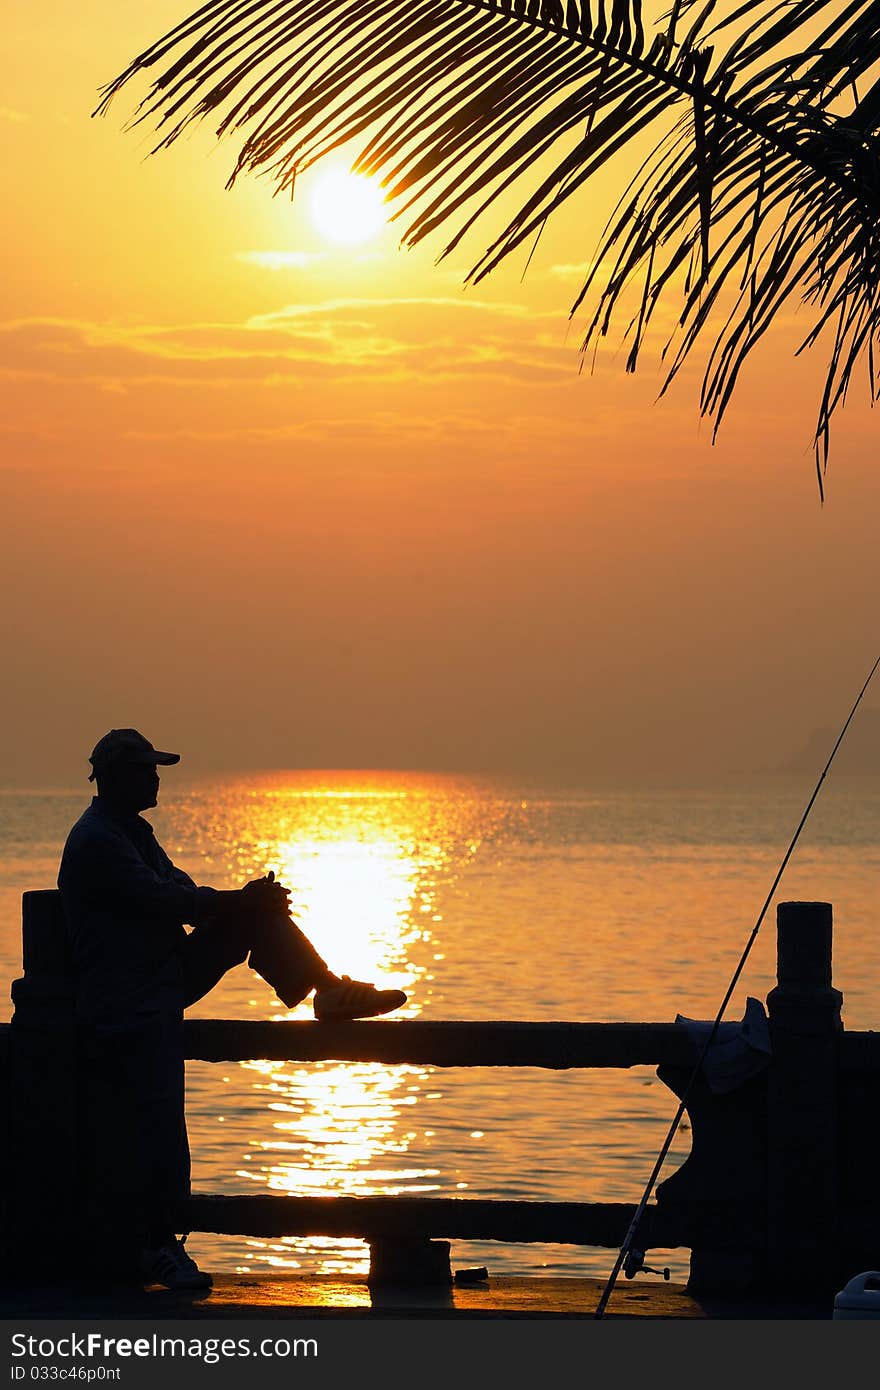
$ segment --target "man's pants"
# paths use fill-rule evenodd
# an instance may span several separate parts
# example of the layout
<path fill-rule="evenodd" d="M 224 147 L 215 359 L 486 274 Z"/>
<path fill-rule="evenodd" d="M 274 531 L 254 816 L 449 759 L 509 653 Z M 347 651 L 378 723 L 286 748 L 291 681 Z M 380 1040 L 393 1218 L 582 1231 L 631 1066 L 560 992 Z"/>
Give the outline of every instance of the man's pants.
<path fill-rule="evenodd" d="M 287 1007 L 292 1008 L 303 999 L 328 972 L 328 967 L 304 934 L 285 914 L 277 918 L 205 923 L 190 932 L 183 947 L 185 1008 L 203 997 L 229 969 L 248 959 L 248 965 L 269 984 Z"/>
<path fill-rule="evenodd" d="M 185 1120 L 182 1012 L 159 1011 L 134 1017 L 123 1024 L 99 1024 L 82 1027 L 79 1040 L 79 1146 L 85 1209 L 84 1254 L 95 1262 L 97 1273 L 111 1262 L 120 1276 L 137 1276 L 139 1251 L 153 1242 L 155 1230 L 163 1226 L 173 1232 L 173 1210 L 190 1192 L 190 1159 Z"/>

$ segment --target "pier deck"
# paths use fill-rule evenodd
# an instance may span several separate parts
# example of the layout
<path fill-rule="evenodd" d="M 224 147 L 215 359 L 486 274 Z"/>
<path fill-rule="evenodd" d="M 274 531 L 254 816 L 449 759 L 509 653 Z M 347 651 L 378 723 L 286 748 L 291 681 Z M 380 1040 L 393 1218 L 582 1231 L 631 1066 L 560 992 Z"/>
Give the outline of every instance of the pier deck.
<path fill-rule="evenodd" d="M 58 1286 L 5 1290 L 0 1295 L 5 1317 L 69 1319 L 108 1318 L 181 1319 L 194 1320 L 325 1318 L 336 1320 L 372 1318 L 424 1318 L 561 1319 L 591 1318 L 605 1284 L 600 1279 L 544 1276 L 491 1276 L 485 1284 L 444 1288 L 369 1288 L 365 1276 L 220 1274 L 210 1294 L 176 1293 L 158 1288 L 89 1289 Z M 617 1282 L 604 1318 L 822 1320 L 832 1318 L 832 1298 L 781 1302 L 693 1297 L 681 1285 L 642 1279 Z"/>

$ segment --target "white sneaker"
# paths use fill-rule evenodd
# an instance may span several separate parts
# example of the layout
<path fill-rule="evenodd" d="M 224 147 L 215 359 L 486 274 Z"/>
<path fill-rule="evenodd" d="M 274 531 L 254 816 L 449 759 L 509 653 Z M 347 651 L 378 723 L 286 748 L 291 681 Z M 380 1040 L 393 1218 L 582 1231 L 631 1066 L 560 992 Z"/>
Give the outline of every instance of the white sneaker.
<path fill-rule="evenodd" d="M 195 1262 L 186 1252 L 183 1240 L 174 1239 L 173 1243 L 142 1251 L 141 1260 L 141 1271 L 145 1284 L 159 1283 L 170 1289 L 178 1290 L 211 1288 L 213 1281 L 211 1275 L 200 1270 Z"/>
<path fill-rule="evenodd" d="M 315 1016 L 319 1021 L 345 1021 L 378 1016 L 406 1004 L 407 996 L 403 991 L 391 989 L 377 990 L 373 984 L 353 980 L 343 975 L 339 983 L 325 988 L 315 993 L 313 1004 Z"/>

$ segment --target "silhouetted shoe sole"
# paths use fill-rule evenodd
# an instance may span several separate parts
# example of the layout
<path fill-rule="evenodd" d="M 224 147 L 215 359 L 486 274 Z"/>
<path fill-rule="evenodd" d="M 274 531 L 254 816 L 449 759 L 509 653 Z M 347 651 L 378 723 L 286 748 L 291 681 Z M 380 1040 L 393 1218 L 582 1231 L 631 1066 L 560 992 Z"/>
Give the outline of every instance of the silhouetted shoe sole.
<path fill-rule="evenodd" d="M 319 1021 L 345 1021 L 382 1015 L 402 1006 L 407 1000 L 406 993 L 394 989 L 378 990 L 370 984 L 349 980 L 343 976 L 343 982 L 316 993 L 314 999 L 314 1014 Z"/>

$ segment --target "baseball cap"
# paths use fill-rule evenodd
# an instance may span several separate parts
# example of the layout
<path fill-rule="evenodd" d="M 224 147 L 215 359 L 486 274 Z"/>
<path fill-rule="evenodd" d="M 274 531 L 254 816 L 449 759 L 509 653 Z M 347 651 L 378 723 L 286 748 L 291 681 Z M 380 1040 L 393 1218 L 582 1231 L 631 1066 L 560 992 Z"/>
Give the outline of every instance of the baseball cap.
<path fill-rule="evenodd" d="M 89 758 L 93 769 L 88 780 L 93 781 L 97 773 L 119 763 L 132 763 L 150 765 L 171 765 L 180 762 L 180 754 L 157 750 L 151 742 L 135 729 L 112 729 L 97 742 Z"/>

